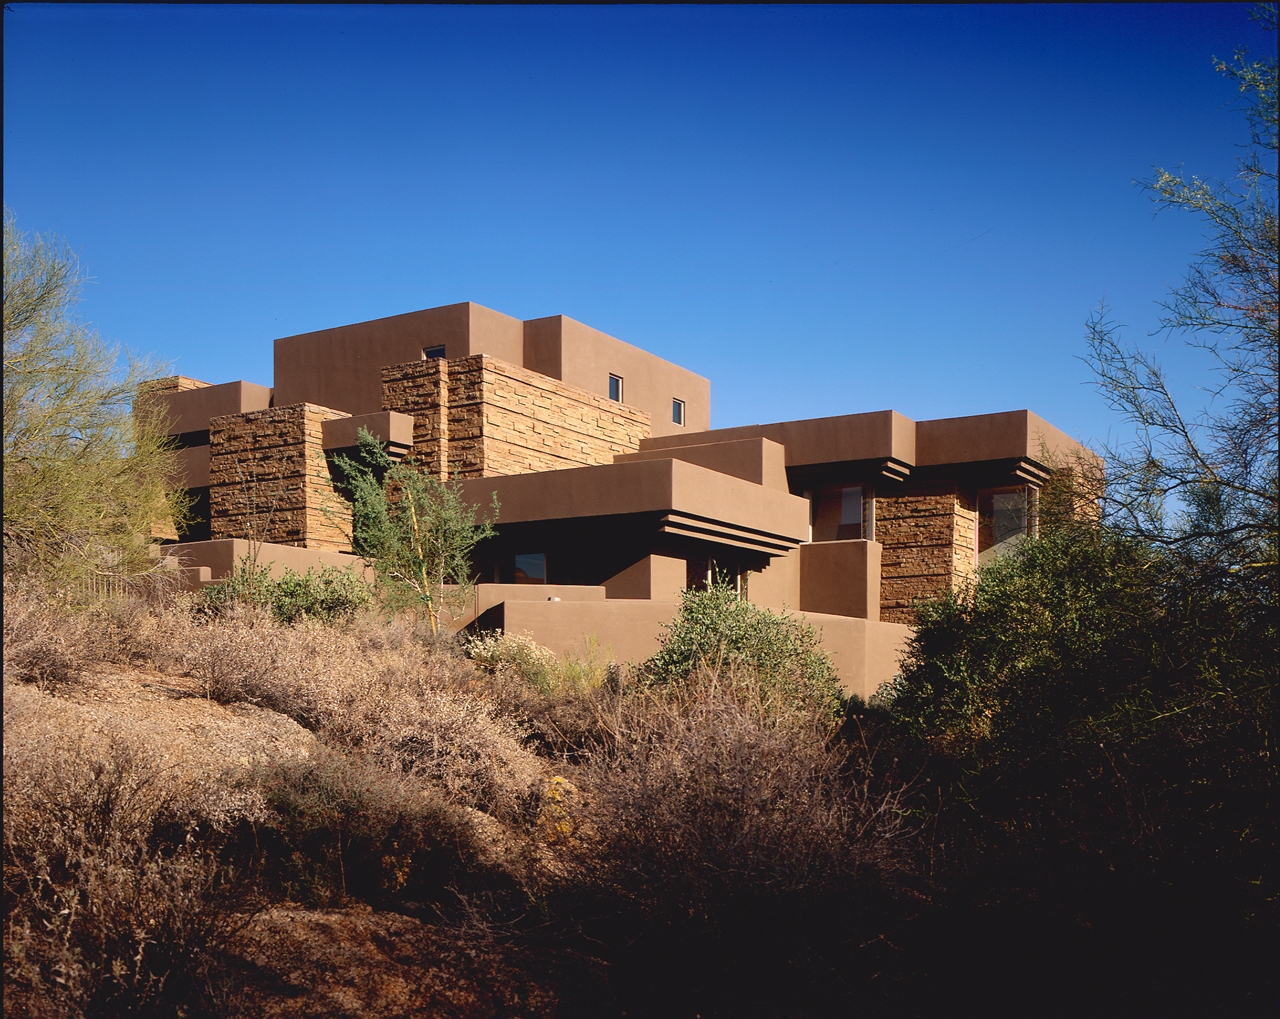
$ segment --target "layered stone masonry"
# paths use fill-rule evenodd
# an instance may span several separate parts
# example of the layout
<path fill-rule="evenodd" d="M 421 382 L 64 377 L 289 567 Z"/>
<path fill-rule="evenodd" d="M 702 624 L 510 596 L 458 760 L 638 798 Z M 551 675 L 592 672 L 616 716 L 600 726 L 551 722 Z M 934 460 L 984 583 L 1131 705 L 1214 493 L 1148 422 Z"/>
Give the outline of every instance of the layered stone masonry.
<path fill-rule="evenodd" d="M 142 383 L 138 390 L 139 396 L 187 391 L 210 387 L 210 383 L 182 376 L 171 376 Z"/>
<path fill-rule="evenodd" d="M 883 547 L 881 566 L 881 621 L 914 624 L 916 600 L 955 588 L 974 575 L 976 558 L 977 510 L 973 498 L 955 486 L 942 486 L 926 491 L 875 499 L 875 537 Z"/>
<path fill-rule="evenodd" d="M 448 396 L 449 362 L 443 358 L 430 358 L 382 368 L 383 409 L 412 415 L 414 421 L 412 454 L 430 473 L 447 480 L 449 457 Z"/>
<path fill-rule="evenodd" d="M 210 421 L 210 519 L 212 539 L 239 538 L 334 551 L 350 549 L 350 506 L 335 489 L 323 450 L 322 422 L 348 416 L 341 412 L 310 404 L 300 404 L 217 417 Z"/>
<path fill-rule="evenodd" d="M 383 367 L 383 409 L 414 415 L 414 455 L 439 477 L 459 479 L 496 476 L 612 463 L 615 454 L 638 451 L 641 440 L 651 435 L 649 414 L 484 354 L 449 361 L 434 359 Z"/>

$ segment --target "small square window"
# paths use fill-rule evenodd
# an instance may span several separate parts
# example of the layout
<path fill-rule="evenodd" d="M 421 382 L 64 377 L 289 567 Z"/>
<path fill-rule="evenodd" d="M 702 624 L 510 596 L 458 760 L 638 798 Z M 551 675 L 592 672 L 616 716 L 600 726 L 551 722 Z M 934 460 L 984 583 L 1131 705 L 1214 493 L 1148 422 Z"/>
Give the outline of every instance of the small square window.
<path fill-rule="evenodd" d="M 535 553 L 533 554 L 517 554 L 514 558 L 514 581 L 518 584 L 546 584 L 546 560 L 545 553 Z"/>
<path fill-rule="evenodd" d="M 437 346 L 425 347 L 422 350 L 422 359 L 425 360 L 436 358 L 446 358 L 446 349 L 445 345 L 435 345 Z"/>
<path fill-rule="evenodd" d="M 673 399 L 672 406 L 672 419 L 673 423 L 684 426 L 685 422 L 685 406 L 684 401 Z"/>
<path fill-rule="evenodd" d="M 610 374 L 609 379 L 609 399 L 616 402 L 623 402 L 623 379 L 618 376 Z"/>

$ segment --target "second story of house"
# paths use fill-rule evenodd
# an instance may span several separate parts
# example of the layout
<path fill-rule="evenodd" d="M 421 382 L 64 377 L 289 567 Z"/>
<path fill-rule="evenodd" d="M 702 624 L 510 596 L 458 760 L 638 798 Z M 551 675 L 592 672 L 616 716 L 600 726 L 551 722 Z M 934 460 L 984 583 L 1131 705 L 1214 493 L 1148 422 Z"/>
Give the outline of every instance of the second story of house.
<path fill-rule="evenodd" d="M 164 417 L 180 450 L 182 481 L 193 497 L 196 522 L 175 541 L 253 539 L 333 553 L 350 550 L 350 509 L 334 485 L 330 464 L 334 454 L 351 448 L 361 427 L 379 437 L 392 456 L 412 456 L 424 471 L 465 484 L 468 499 L 484 505 L 496 494 L 503 508 L 499 536 L 477 550 L 476 575 L 497 582 L 604 586 L 616 598 L 702 583 L 715 572 L 736 578 L 760 604 L 910 623 L 917 599 L 967 583 L 980 563 L 1037 530 L 1040 492 L 1056 466 L 1091 455 L 1067 435 L 1027 409 L 916 422 L 893 410 L 710 430 L 710 383 L 693 373 L 564 316 L 524 321 L 466 303 L 275 340 L 275 387 L 240 381 L 215 385 L 176 376 L 151 385 L 145 396 Z"/>
<path fill-rule="evenodd" d="M 710 428 L 710 382 L 697 374 L 561 314 L 523 321 L 469 301 L 274 340 L 275 403 L 282 406 L 306 401 L 355 415 L 383 409 L 382 368 L 430 358 L 454 361 L 481 354 L 647 413 L 653 436 L 675 435 Z"/>

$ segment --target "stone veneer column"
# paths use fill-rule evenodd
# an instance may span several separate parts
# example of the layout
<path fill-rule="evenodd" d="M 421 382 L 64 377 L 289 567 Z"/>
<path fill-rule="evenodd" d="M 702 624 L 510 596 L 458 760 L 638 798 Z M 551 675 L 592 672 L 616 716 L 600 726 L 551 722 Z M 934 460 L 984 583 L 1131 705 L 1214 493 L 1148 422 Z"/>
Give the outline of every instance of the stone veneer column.
<path fill-rule="evenodd" d="M 335 491 L 323 449 L 322 422 L 349 415 L 312 404 L 299 404 L 212 418 L 210 425 L 210 521 L 212 538 L 238 538 L 335 551 L 350 549 L 350 505 Z"/>
<path fill-rule="evenodd" d="M 388 366 L 381 369 L 383 398 L 382 409 L 411 415 L 414 420 L 413 446 L 411 454 L 430 473 L 445 481 L 449 476 L 449 362 L 443 358 L 428 358 L 423 360 Z"/>
<path fill-rule="evenodd" d="M 882 621 L 911 624 L 915 622 L 914 604 L 918 599 L 957 588 L 974 574 L 976 557 L 977 512 L 973 497 L 955 485 L 943 485 L 921 491 L 876 499 L 875 540 L 883 546 L 881 580 L 881 617 Z"/>
<path fill-rule="evenodd" d="M 439 358 L 383 368 L 383 408 L 414 415 L 414 455 L 440 476 L 458 479 L 505 475 L 612 463 L 615 454 L 638 451 L 640 440 L 652 434 L 647 413 L 487 355 L 475 355 L 446 362 Z"/>

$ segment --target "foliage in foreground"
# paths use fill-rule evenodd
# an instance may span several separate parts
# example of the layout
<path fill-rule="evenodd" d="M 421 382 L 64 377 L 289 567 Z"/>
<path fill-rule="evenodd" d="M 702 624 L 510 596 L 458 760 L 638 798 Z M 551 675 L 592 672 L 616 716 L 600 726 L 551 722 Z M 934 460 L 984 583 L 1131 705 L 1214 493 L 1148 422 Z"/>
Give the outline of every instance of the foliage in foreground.
<path fill-rule="evenodd" d="M 1275 754 L 1277 619 L 1267 577 L 1181 556 L 1102 526 L 1050 532 L 984 569 L 975 588 L 924 605 L 902 674 L 884 696 L 903 755 L 919 755 L 924 773 L 916 808 L 935 826 L 934 865 L 943 885 L 990 908 L 1033 909 L 1061 916 L 1063 945 L 1087 943 L 1100 959 L 1113 950 L 1128 961 L 1132 986 L 1161 986 L 1162 1000 L 1177 1006 L 1189 959 L 1181 930 L 1196 929 L 1203 954 L 1196 964 L 1231 976 L 1232 995 L 1257 991 L 1263 934 L 1276 924 L 1280 877 L 1276 864 L 1278 775 Z M 1135 938 L 1144 944 L 1140 957 L 1122 953 Z M 1093 932 L 1083 940 L 1068 916 Z"/>
<path fill-rule="evenodd" d="M 680 611 L 661 638 L 661 649 L 643 665 L 645 673 L 659 684 L 681 683 L 701 669 L 731 674 L 738 670 L 756 678 L 763 701 L 774 710 L 785 712 L 797 704 L 817 704 L 832 715 L 839 711 L 844 700 L 829 657 L 822 649 L 819 634 L 808 624 L 755 605 L 739 596 L 732 586 L 719 581 L 705 590 L 688 590 L 683 593 Z"/>
<path fill-rule="evenodd" d="M 477 507 L 463 501 L 459 484 L 446 484 L 419 469 L 415 462 L 393 462 L 375 436 L 361 428 L 355 458 L 338 455 L 332 462 L 340 482 L 352 498 L 352 539 L 354 551 L 367 559 L 392 597 L 406 605 L 425 605 L 433 634 L 438 632 L 440 612 L 446 608 L 458 609 L 465 604 L 471 583 L 471 552 L 479 542 L 496 533 L 493 524 L 499 512 L 495 493 L 491 518 L 476 519 Z"/>
<path fill-rule="evenodd" d="M 238 606 L 250 606 L 268 610 L 279 624 L 290 625 L 307 618 L 329 623 L 350 621 L 358 611 L 369 606 L 373 597 L 368 585 L 350 568 L 342 569 L 335 567 L 309 568 L 303 575 L 286 568 L 280 578 L 272 579 L 270 567 L 257 565 L 248 556 L 237 563 L 232 573 L 226 580 L 203 589 L 200 594 L 200 610 L 209 615 L 225 614 Z"/>
<path fill-rule="evenodd" d="M 4 213 L 4 291 L 3 300 L 4 364 L 3 514 L 5 571 L 30 571 L 59 586 L 100 582 L 127 582 L 160 570 L 147 548 L 152 524 L 185 519 L 187 501 L 169 485 L 178 465 L 163 422 L 140 407 L 136 417 L 132 412 L 139 384 L 155 372 L 150 366 L 132 360 L 125 371 L 118 368 L 119 353 L 73 315 L 83 278 L 75 255 L 57 238 L 24 235 L 7 206 Z"/>

